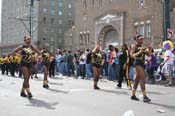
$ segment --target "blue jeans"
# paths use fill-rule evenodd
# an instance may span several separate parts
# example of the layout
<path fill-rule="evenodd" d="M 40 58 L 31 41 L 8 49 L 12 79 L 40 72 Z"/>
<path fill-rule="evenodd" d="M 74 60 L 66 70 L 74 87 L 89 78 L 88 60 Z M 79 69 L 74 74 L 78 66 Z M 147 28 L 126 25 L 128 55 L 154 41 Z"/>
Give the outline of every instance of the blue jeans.
<path fill-rule="evenodd" d="M 69 77 L 72 75 L 70 74 L 74 74 L 74 64 L 70 63 L 67 63 L 67 72 Z"/>
<path fill-rule="evenodd" d="M 108 79 L 112 81 L 114 80 L 114 68 L 111 63 L 110 65 L 109 63 L 108 68 Z"/>
<path fill-rule="evenodd" d="M 87 79 L 90 79 L 92 76 L 92 64 L 88 63 L 90 64 L 86 64 L 86 73 Z"/>
<path fill-rule="evenodd" d="M 132 81 L 134 78 L 134 67 L 132 66 L 130 66 L 129 73 L 129 77 Z"/>
<path fill-rule="evenodd" d="M 79 64 L 80 74 L 80 76 L 84 79 L 86 72 L 86 68 L 85 70 L 86 65 L 84 64 Z"/>
<path fill-rule="evenodd" d="M 78 63 L 77 62 L 75 66 L 76 70 L 76 76 L 79 77 L 80 75 L 80 68 Z"/>
<path fill-rule="evenodd" d="M 114 69 L 114 80 L 118 80 L 119 76 L 119 64 L 115 64 Z"/>

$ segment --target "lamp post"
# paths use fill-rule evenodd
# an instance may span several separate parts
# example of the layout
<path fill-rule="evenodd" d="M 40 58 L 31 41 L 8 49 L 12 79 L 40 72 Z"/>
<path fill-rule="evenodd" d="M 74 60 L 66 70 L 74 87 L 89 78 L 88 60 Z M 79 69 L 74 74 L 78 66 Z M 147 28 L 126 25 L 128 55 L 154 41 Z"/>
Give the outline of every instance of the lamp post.
<path fill-rule="evenodd" d="M 34 0 L 31 0 L 30 3 L 30 23 L 29 21 L 30 29 L 30 34 L 32 45 L 33 43 L 33 21 L 34 7 Z"/>
<path fill-rule="evenodd" d="M 170 0 L 156 0 L 159 2 L 163 5 L 163 40 L 164 42 L 167 38 L 167 29 L 170 28 L 170 15 L 169 4 Z"/>
<path fill-rule="evenodd" d="M 168 39 L 167 38 L 167 34 L 168 32 L 167 31 L 169 27 L 170 29 L 170 15 L 169 2 L 171 1 L 167 0 L 164 0 L 164 40 Z"/>

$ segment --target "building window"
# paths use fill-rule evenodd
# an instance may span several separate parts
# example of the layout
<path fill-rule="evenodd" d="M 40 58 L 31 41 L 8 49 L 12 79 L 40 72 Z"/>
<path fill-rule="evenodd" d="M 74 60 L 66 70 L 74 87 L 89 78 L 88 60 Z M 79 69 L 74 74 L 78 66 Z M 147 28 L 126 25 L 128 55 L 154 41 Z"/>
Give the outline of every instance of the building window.
<path fill-rule="evenodd" d="M 139 6 L 139 8 L 141 8 L 145 7 L 145 0 L 138 0 Z"/>
<path fill-rule="evenodd" d="M 68 16 L 71 17 L 72 15 L 72 13 L 68 13 Z"/>
<path fill-rule="evenodd" d="M 43 10 L 44 15 L 45 14 L 47 13 L 47 9 L 45 7 Z"/>
<path fill-rule="evenodd" d="M 102 5 L 102 2 L 104 1 L 100 0 L 99 1 L 99 5 Z"/>
<path fill-rule="evenodd" d="M 46 17 L 43 18 L 43 23 L 46 23 Z"/>
<path fill-rule="evenodd" d="M 150 39 L 151 37 L 151 25 L 152 24 L 148 23 L 146 25 L 146 38 Z"/>
<path fill-rule="evenodd" d="M 55 10 L 52 10 L 51 13 L 53 15 L 55 15 Z"/>
<path fill-rule="evenodd" d="M 59 15 L 61 16 L 62 15 L 62 11 L 59 11 Z"/>
<path fill-rule="evenodd" d="M 53 28 L 51 28 L 51 32 L 54 33 L 55 31 L 55 29 Z"/>
<path fill-rule="evenodd" d="M 91 0 L 92 5 L 94 6 L 95 4 L 95 0 Z"/>
<path fill-rule="evenodd" d="M 62 7 L 63 4 L 61 3 L 63 2 L 59 2 L 59 7 Z"/>
<path fill-rule="evenodd" d="M 54 22 L 54 18 L 51 18 L 51 24 L 55 23 Z"/>
<path fill-rule="evenodd" d="M 51 1 L 51 6 L 54 6 L 55 4 L 55 2 L 53 1 Z"/>
<path fill-rule="evenodd" d="M 144 38 L 144 24 L 141 24 L 139 27 L 139 34 L 143 36 Z"/>
<path fill-rule="evenodd" d="M 60 37 L 58 41 L 60 44 L 62 41 L 62 39 Z"/>
<path fill-rule="evenodd" d="M 72 8 L 72 4 L 70 4 L 69 3 L 68 8 Z"/>
<path fill-rule="evenodd" d="M 62 33 L 62 29 L 60 29 L 59 28 L 58 33 Z"/>
<path fill-rule="evenodd" d="M 54 46 L 52 44 L 50 47 L 50 51 L 54 51 Z"/>
<path fill-rule="evenodd" d="M 61 25 L 62 24 L 62 20 L 59 20 L 59 24 Z"/>
<path fill-rule="evenodd" d="M 86 8 L 87 6 L 86 0 L 83 0 L 83 8 Z"/>
<path fill-rule="evenodd" d="M 70 26 L 74 25 L 73 24 L 72 20 L 68 20 L 68 25 Z"/>
<path fill-rule="evenodd" d="M 47 28 L 45 26 L 43 29 L 44 34 L 45 33 L 47 32 Z"/>
<path fill-rule="evenodd" d="M 54 37 L 51 37 L 51 42 L 55 41 L 54 40 Z"/>
<path fill-rule="evenodd" d="M 43 0 L 44 4 L 47 4 L 47 0 Z"/>
<path fill-rule="evenodd" d="M 83 44 L 83 39 L 82 32 L 80 32 L 79 39 L 79 44 Z"/>
<path fill-rule="evenodd" d="M 91 43 L 90 42 L 90 35 L 88 30 L 87 32 L 87 44 Z"/>
<path fill-rule="evenodd" d="M 110 3 L 114 0 L 109 0 L 109 4 Z"/>

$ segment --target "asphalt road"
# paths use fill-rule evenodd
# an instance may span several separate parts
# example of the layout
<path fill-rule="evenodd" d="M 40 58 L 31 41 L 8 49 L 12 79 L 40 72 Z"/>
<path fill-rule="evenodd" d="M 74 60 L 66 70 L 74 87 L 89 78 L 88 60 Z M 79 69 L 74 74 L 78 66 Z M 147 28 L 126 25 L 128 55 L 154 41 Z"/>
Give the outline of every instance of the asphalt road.
<path fill-rule="evenodd" d="M 17 78 L 5 76 L 0 75 L 0 116 L 123 116 L 127 112 L 133 112 L 133 116 L 174 116 L 175 112 L 175 87 L 168 87 L 157 85 L 147 85 L 148 96 L 153 100 L 149 103 L 144 103 L 142 100 L 142 96 L 139 87 L 138 90 L 137 95 L 140 99 L 140 101 L 134 101 L 130 100 L 131 91 L 126 88 L 126 84 L 123 84 L 123 88 L 121 89 L 116 88 L 116 82 L 113 82 L 104 80 L 100 80 L 99 85 L 101 88 L 101 90 L 93 90 L 92 86 L 93 84 L 91 80 L 85 80 L 69 78 L 61 77 L 56 77 L 53 79 L 49 79 L 50 88 L 46 89 L 42 88 L 42 74 L 40 74 L 38 79 L 31 79 L 30 81 L 32 94 L 34 96 L 32 100 L 25 98 L 20 97 L 20 91 L 22 84 L 23 80 L 21 78 Z"/>

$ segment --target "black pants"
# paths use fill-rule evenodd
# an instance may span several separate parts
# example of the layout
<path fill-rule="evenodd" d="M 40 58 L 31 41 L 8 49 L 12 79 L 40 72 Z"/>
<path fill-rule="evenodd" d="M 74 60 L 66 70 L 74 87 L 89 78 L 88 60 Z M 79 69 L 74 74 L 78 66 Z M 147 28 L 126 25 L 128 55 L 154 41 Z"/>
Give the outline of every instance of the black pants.
<path fill-rule="evenodd" d="M 4 62 L 3 64 L 1 64 L 2 75 L 4 75 L 6 67 L 5 69 L 5 65 L 6 66 Z"/>
<path fill-rule="evenodd" d="M 53 76 L 54 78 L 55 74 L 55 63 L 53 62 L 50 63 L 49 72 L 49 77 Z"/>
<path fill-rule="evenodd" d="M 14 77 L 15 75 L 16 63 L 12 62 L 11 62 L 9 67 L 11 76 Z"/>
<path fill-rule="evenodd" d="M 118 86 L 121 87 L 122 85 L 123 77 L 125 77 L 127 84 L 128 87 L 131 87 L 131 83 L 129 77 L 128 78 L 129 70 L 129 65 L 126 66 L 124 70 L 123 67 L 124 69 L 123 65 L 120 65 L 119 73 Z"/>

